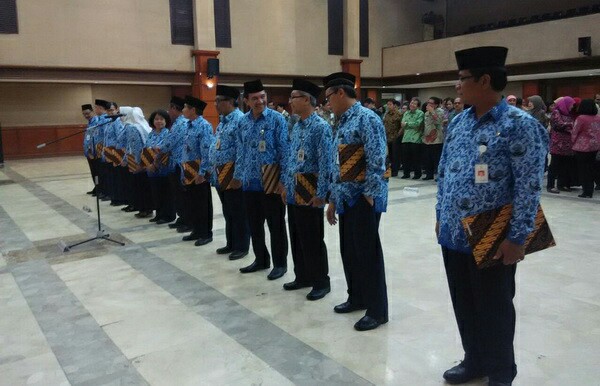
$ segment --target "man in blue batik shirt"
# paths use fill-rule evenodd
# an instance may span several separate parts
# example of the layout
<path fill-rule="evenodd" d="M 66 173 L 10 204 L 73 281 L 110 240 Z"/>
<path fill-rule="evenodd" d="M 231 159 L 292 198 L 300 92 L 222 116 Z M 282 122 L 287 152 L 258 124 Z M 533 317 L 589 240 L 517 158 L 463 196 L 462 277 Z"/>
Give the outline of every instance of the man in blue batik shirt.
<path fill-rule="evenodd" d="M 272 280 L 282 277 L 287 270 L 287 253 L 288 249 L 287 234 L 285 223 L 285 207 L 279 194 L 275 193 L 265 194 L 262 183 L 262 166 L 269 164 L 280 164 L 281 170 L 285 168 L 285 157 L 288 153 L 288 135 L 287 124 L 282 115 L 275 111 L 267 108 L 267 95 L 260 79 L 244 83 L 244 102 L 250 107 L 250 111 L 240 120 L 236 144 L 237 158 L 234 179 L 241 181 L 245 199 L 255 260 L 251 265 L 240 269 L 241 273 L 248 273 L 269 268 L 271 258 L 265 244 L 264 222 L 267 221 L 271 237 L 271 250 L 274 268 L 268 275 L 268 279 Z"/>
<path fill-rule="evenodd" d="M 82 110 L 82 115 L 88 122 L 86 130 L 84 134 L 84 138 L 83 143 L 84 154 L 88 162 L 92 179 L 95 183 L 95 178 L 97 174 L 95 167 L 93 152 L 94 152 L 93 146 L 92 135 L 93 129 L 89 129 L 97 123 L 98 119 L 94 112 L 93 108 L 91 104 L 85 104 L 81 106 Z M 86 194 L 94 195 L 95 197 L 96 191 L 95 186 L 94 189 L 90 191 L 86 192 Z"/>
<path fill-rule="evenodd" d="M 171 98 L 168 112 L 171 118 L 172 125 L 167 136 L 164 140 L 160 147 L 158 147 L 159 154 L 156 158 L 157 161 L 161 159 L 164 154 L 169 153 L 169 167 L 175 171 L 168 175 L 170 188 L 175 201 L 175 207 L 178 218 L 175 223 L 169 224 L 169 228 L 174 229 L 181 233 L 191 231 L 192 227 L 189 222 L 185 217 L 185 196 L 184 189 L 180 181 L 181 171 L 181 161 L 184 144 L 184 140 L 185 134 L 188 128 L 188 121 L 184 116 L 182 112 L 185 102 L 183 98 L 175 96 Z"/>
<path fill-rule="evenodd" d="M 366 164 L 363 181 L 341 181 L 339 161 L 333 166 L 330 203 L 327 212 L 328 222 L 333 225 L 337 223 L 336 212 L 340 215 L 340 247 L 348 291 L 347 301 L 334 307 L 336 313 L 346 313 L 366 309 L 366 315 L 353 326 L 360 331 L 371 330 L 388 321 L 388 305 L 383 254 L 378 230 L 381 213 L 385 211 L 387 206 L 387 182 L 384 178 L 387 146 L 385 130 L 381 119 L 372 111 L 356 101 L 355 77 L 348 73 L 333 73 L 324 79 L 326 102 L 330 103 L 333 112 L 339 118 L 334 143 L 335 152 L 341 145 L 360 145 L 364 150 Z"/>
<path fill-rule="evenodd" d="M 217 85 L 215 106 L 222 118 L 216 130 L 216 140 L 210 148 L 210 156 L 211 164 L 215 167 L 214 178 L 222 205 L 222 209 L 225 222 L 226 245 L 216 250 L 217 254 L 229 254 L 229 260 L 236 260 L 242 258 L 248 254 L 250 239 L 250 232 L 246 212 L 244 197 L 240 181 L 234 181 L 228 186 L 219 186 L 217 179 L 217 169 L 228 163 L 232 162 L 235 169 L 236 155 L 236 140 L 239 120 L 245 115 L 238 108 L 239 91 L 235 88 L 227 86 Z"/>
<path fill-rule="evenodd" d="M 95 165 L 95 170 L 97 171 L 98 183 L 96 186 L 96 192 L 101 200 L 104 201 L 109 200 L 106 177 L 106 169 L 101 159 L 102 157 L 102 153 L 97 151 L 97 145 L 99 144 L 103 146 L 105 128 L 112 121 L 108 118 L 107 111 L 110 107 L 110 102 L 100 99 L 95 99 L 94 110 L 97 116 L 97 120 L 96 125 L 100 125 L 95 128 L 91 134 L 92 138 L 93 154 L 94 158 L 93 162 Z"/>
<path fill-rule="evenodd" d="M 324 240 L 324 205 L 329 189 L 330 170 L 334 162 L 333 154 L 332 131 L 330 125 L 316 114 L 315 109 L 321 90 L 319 86 L 303 79 L 294 79 L 289 100 L 294 114 L 300 118 L 294 125 L 291 132 L 290 149 L 287 155 L 286 167 L 282 171 L 283 197 L 288 205 L 288 222 L 292 255 L 294 266 L 295 279 L 283 285 L 284 290 L 295 290 L 307 287 L 313 287 L 307 295 L 307 300 L 318 300 L 330 293 L 330 282 L 328 274 L 328 263 L 327 250 Z M 307 203 L 307 199 L 311 194 L 300 181 L 305 181 L 304 177 L 306 173 L 317 176 L 316 191 Z M 302 202 L 298 202 L 295 192 L 300 187 L 299 192 L 307 193 L 305 198 L 298 197 Z"/>
<path fill-rule="evenodd" d="M 207 104 L 196 97 L 186 96 L 183 111 L 184 116 L 188 119 L 188 128 L 184 136 L 181 162 L 200 160 L 198 175 L 194 183 L 185 187 L 185 217 L 189 219 L 189 223 L 192 227 L 192 232 L 188 235 L 183 237 L 183 241 L 195 240 L 195 245 L 200 246 L 212 242 L 213 214 L 211 188 L 209 180 L 213 167 L 210 162 L 209 151 L 214 139 L 212 125 L 201 116 Z M 180 177 L 183 181 L 183 171 Z"/>
<path fill-rule="evenodd" d="M 455 88 L 462 101 L 473 106 L 455 117 L 449 125 L 438 171 L 437 217 L 436 232 L 442 251 L 451 297 L 464 351 L 464 360 L 458 365 L 446 371 L 443 376 L 449 383 L 456 384 L 488 375 L 490 386 L 510 385 L 517 372 L 514 356 L 513 342 L 516 316 L 514 306 L 516 263 L 524 259 L 524 241 L 533 229 L 535 215 L 538 208 L 548 144 L 548 133 L 533 117 L 519 109 L 508 105 L 500 94 L 507 82 L 505 63 L 508 49 L 502 47 L 479 47 L 455 52 L 460 77 Z M 497 208 L 509 203 L 514 204 L 508 236 L 500 245 L 494 257 L 502 263 L 485 269 L 478 269 L 461 223 L 462 218 Z"/>

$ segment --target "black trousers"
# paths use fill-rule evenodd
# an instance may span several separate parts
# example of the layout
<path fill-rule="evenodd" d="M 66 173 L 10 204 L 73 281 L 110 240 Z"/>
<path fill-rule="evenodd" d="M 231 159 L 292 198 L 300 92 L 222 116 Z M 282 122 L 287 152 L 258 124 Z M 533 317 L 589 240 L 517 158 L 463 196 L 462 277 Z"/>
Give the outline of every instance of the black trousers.
<path fill-rule="evenodd" d="M 594 167 L 597 150 L 593 152 L 576 152 L 575 155 L 577 163 L 579 176 L 579 181 L 582 186 L 584 195 L 593 196 L 594 188 Z"/>
<path fill-rule="evenodd" d="M 402 138 L 400 137 L 395 140 L 391 142 L 387 142 L 388 152 L 388 161 L 391 165 L 391 171 L 393 175 L 397 175 L 400 166 L 401 160 L 401 142 Z"/>
<path fill-rule="evenodd" d="M 410 172 L 414 172 L 414 178 L 420 178 L 422 173 L 423 144 L 413 143 L 402 143 L 402 149 L 404 161 L 403 173 L 405 177 L 410 176 Z"/>
<path fill-rule="evenodd" d="M 192 226 L 188 219 L 185 218 L 186 211 L 185 208 L 185 189 L 181 183 L 181 170 L 178 164 L 173 173 L 168 174 L 169 183 L 176 213 L 179 217 L 181 221 L 187 225 Z"/>
<path fill-rule="evenodd" d="M 433 177 L 436 172 L 437 174 L 439 162 L 442 154 L 443 144 L 432 144 L 430 145 L 423 145 L 424 153 L 424 168 L 427 177 Z"/>
<path fill-rule="evenodd" d="M 285 216 L 286 208 L 278 194 L 266 194 L 263 192 L 245 191 L 244 195 L 254 254 L 256 259 L 256 263 L 264 267 L 269 267 L 271 258 L 265 243 L 265 237 L 264 222 L 266 221 L 270 232 L 271 252 L 273 256 L 273 265 L 276 267 L 287 267 L 288 242 L 285 221 Z"/>
<path fill-rule="evenodd" d="M 226 245 L 235 251 L 248 251 L 250 242 L 250 230 L 247 218 L 244 196 L 242 189 L 231 189 L 223 191 L 217 191 L 222 204 L 223 213 L 225 220 Z"/>
<path fill-rule="evenodd" d="M 376 318 L 388 318 L 388 302 L 383 253 L 379 236 L 378 229 L 381 213 L 377 213 L 362 195 L 352 207 L 344 204 L 344 213 L 339 216 L 340 245 L 342 261 L 348 289 L 348 301 L 355 306 L 367 309 L 366 315 Z"/>
<path fill-rule="evenodd" d="M 314 289 L 321 289 L 329 287 L 330 281 L 328 274 L 328 262 L 327 249 L 324 240 L 324 209 L 306 206 L 288 205 L 288 224 L 289 228 L 291 249 L 294 265 L 295 281 L 302 283 L 307 283 L 313 286 Z"/>
<path fill-rule="evenodd" d="M 189 225 L 193 228 L 193 232 L 197 234 L 202 238 L 212 238 L 213 234 L 213 212 L 211 188 L 209 182 L 206 181 L 198 185 L 194 184 L 188 185 L 185 188 L 184 196 L 185 198 L 184 203 L 185 207 L 184 214 L 184 220 L 189 221 Z"/>
<path fill-rule="evenodd" d="M 130 188 L 128 184 L 129 174 L 127 167 L 117 166 L 112 168 L 115 178 L 114 179 L 114 187 L 113 191 L 114 193 L 113 200 L 121 201 L 130 204 L 128 190 Z"/>
<path fill-rule="evenodd" d="M 100 159 L 97 159 L 100 181 L 101 192 L 105 195 L 112 198 L 113 193 L 112 190 L 113 183 L 112 179 L 112 175 L 110 172 L 109 167 L 113 167 L 106 162 L 105 162 Z"/>
<path fill-rule="evenodd" d="M 171 194 L 171 190 L 168 177 L 166 176 L 154 176 L 149 178 L 152 195 L 153 206 L 156 211 L 156 218 L 168 221 L 168 222 L 175 220 L 175 212 L 174 201 Z"/>
<path fill-rule="evenodd" d="M 499 381 L 508 382 L 512 381 L 516 375 L 517 369 L 515 364 L 513 343 L 516 317 L 513 302 L 515 291 L 515 281 L 516 265 L 510 265 L 506 266 L 502 264 L 489 268 L 480 270 L 476 267 L 473 255 L 460 253 L 443 247 L 442 251 L 450 293 L 465 355 L 465 365 L 480 370 L 486 375 L 492 376 Z"/>
<path fill-rule="evenodd" d="M 91 159 L 87 157 L 86 158 L 89 166 L 92 179 L 95 187 L 94 186 L 94 191 L 96 191 L 96 177 L 97 179 L 99 173 L 97 169 L 97 164 L 96 159 Z"/>
<path fill-rule="evenodd" d="M 152 196 L 149 179 L 145 172 L 138 173 L 132 174 L 133 189 L 134 193 L 133 200 L 135 209 L 139 211 L 149 211 L 153 210 Z"/>
<path fill-rule="evenodd" d="M 576 186 L 574 185 L 576 182 L 573 173 L 573 165 L 575 161 L 575 156 L 555 155 L 551 155 L 550 171 L 552 179 L 548 178 L 548 188 L 554 187 L 553 182 L 556 178 L 558 187 L 567 187 Z"/>

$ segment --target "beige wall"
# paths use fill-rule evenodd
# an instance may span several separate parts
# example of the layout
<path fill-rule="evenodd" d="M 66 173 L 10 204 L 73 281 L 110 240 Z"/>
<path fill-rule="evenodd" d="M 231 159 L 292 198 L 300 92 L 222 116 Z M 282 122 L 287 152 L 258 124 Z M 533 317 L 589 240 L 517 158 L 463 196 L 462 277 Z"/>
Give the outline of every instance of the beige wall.
<path fill-rule="evenodd" d="M 104 0 L 100 1 L 80 0 L 20 0 L 18 4 L 19 34 L 13 35 L 0 34 L 0 65 L 124 69 L 193 71 L 190 49 L 220 50 L 220 71 L 227 73 L 323 76 L 340 69 L 340 58 L 358 59 L 358 0 L 346 0 L 348 11 L 346 25 L 357 28 L 346 39 L 346 52 L 342 56 L 327 55 L 327 2 L 323 0 L 237 0 L 231 1 L 232 48 L 215 48 L 214 35 L 214 12 L 212 0 L 195 0 L 195 13 L 196 47 L 171 44 L 168 0 Z M 381 48 L 422 39 L 421 15 L 444 2 L 431 3 L 420 0 L 371 0 L 370 5 L 370 56 L 362 58 L 362 75 L 366 77 L 381 77 Z"/>
<path fill-rule="evenodd" d="M 82 124 L 86 121 L 82 118 L 80 106 L 86 103 L 92 103 L 95 98 L 113 100 L 122 105 L 129 105 L 142 107 L 147 118 L 154 109 L 167 107 L 171 94 L 171 88 L 167 86 L 102 85 L 18 83 L 0 83 L 0 122 L 4 127 L 17 126 L 33 126 Z"/>
<path fill-rule="evenodd" d="M 383 56 L 383 77 L 409 75 L 421 72 L 438 72 L 456 70 L 454 51 L 466 48 L 482 45 L 503 45 L 509 48 L 507 63 L 511 64 L 535 62 L 566 59 L 578 57 L 577 38 L 581 36 L 600 36 L 600 14 L 535 24 L 530 25 L 449 38 L 384 49 Z M 592 38 L 592 52 L 600 52 L 600 41 Z"/>
<path fill-rule="evenodd" d="M 189 71 L 193 70 L 193 61 L 190 55 L 191 46 L 172 45 L 170 31 L 169 2 L 165 0 L 103 0 L 99 1 L 83 0 L 20 0 L 17 5 L 18 11 L 19 34 L 13 35 L 0 34 L 0 65 L 43 66 L 101 68 L 124 68 Z"/>

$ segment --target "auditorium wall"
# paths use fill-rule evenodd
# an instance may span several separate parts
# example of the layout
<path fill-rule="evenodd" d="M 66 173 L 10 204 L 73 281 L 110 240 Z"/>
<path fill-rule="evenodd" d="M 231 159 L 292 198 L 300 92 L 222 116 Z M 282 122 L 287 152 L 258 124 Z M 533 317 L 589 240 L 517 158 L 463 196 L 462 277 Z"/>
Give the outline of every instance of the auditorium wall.
<path fill-rule="evenodd" d="M 600 14 L 591 15 L 522 26 L 448 38 L 383 49 L 383 77 L 410 75 L 422 72 L 435 72 L 452 71 L 456 69 L 454 51 L 479 45 L 501 45 L 509 47 L 508 64 L 515 64 L 570 59 L 579 57 L 577 39 L 581 36 L 600 36 Z M 600 52 L 600 41 L 592 38 L 592 52 Z"/>

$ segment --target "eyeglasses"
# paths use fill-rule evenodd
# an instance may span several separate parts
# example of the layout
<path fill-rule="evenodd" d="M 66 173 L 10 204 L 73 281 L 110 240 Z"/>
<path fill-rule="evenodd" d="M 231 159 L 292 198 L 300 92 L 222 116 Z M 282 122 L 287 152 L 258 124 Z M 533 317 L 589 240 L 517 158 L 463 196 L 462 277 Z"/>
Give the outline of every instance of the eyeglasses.
<path fill-rule="evenodd" d="M 472 75 L 468 76 L 466 76 L 460 77 L 458 79 L 458 81 L 462 83 L 463 82 L 468 79 L 473 78 L 475 77 Z"/>
<path fill-rule="evenodd" d="M 305 97 L 304 95 L 296 95 L 292 96 L 292 94 L 289 98 L 289 101 L 291 101 L 296 98 Z"/>
<path fill-rule="evenodd" d="M 330 96 L 331 96 L 337 92 L 337 91 L 337 90 L 330 93 L 325 96 L 325 103 L 329 103 L 330 99 L 329 100 Z"/>
<path fill-rule="evenodd" d="M 454 105 L 459 105 L 462 103 L 460 102 L 453 102 Z"/>

